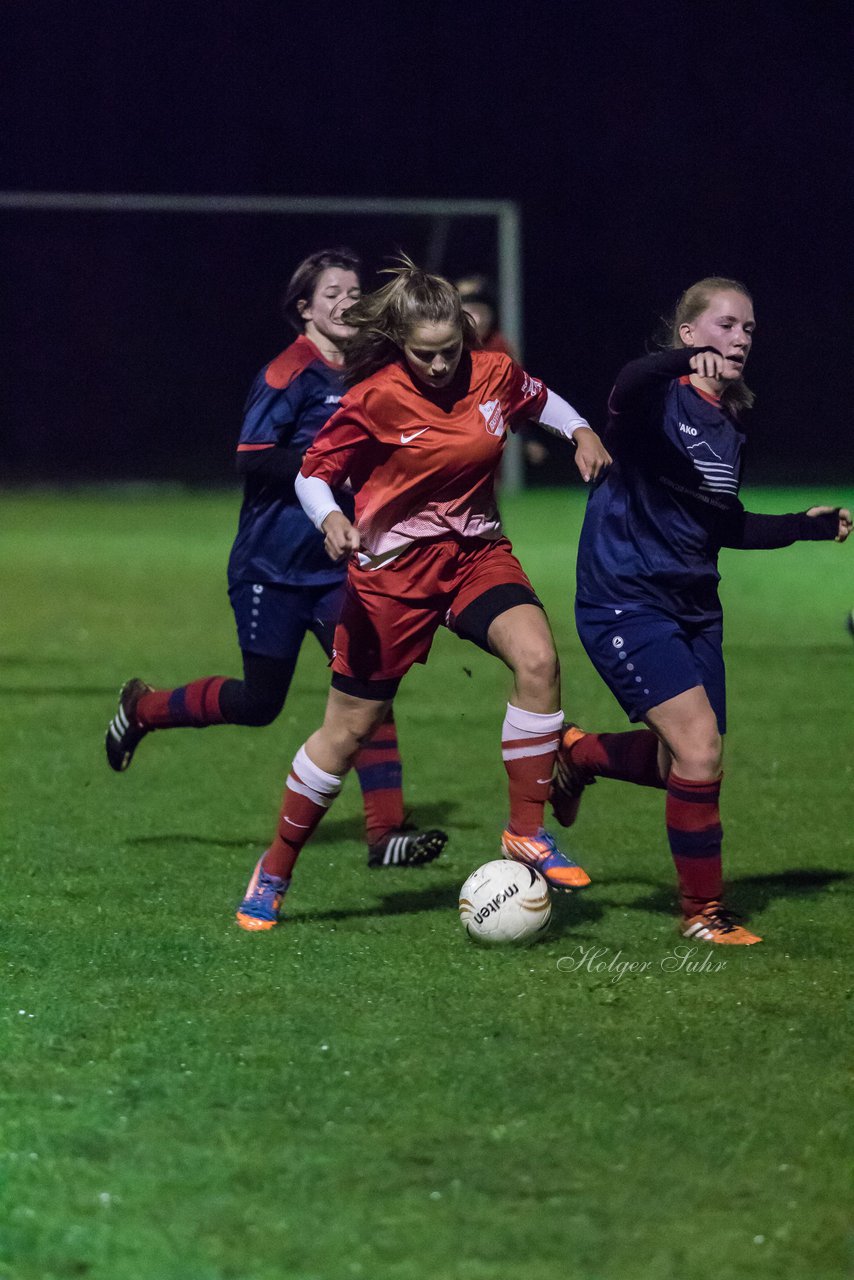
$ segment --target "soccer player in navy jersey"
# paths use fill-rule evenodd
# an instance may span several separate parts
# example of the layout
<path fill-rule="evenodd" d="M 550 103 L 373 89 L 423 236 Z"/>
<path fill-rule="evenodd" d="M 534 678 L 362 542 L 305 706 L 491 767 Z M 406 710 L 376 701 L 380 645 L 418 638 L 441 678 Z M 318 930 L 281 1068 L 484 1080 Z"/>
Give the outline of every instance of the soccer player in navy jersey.
<path fill-rule="evenodd" d="M 671 350 L 637 359 L 621 370 L 611 396 L 605 442 L 615 460 L 590 494 L 578 550 L 576 616 L 579 635 L 592 662 L 632 721 L 644 721 L 648 728 L 621 734 L 587 734 L 571 724 L 562 738 L 551 797 L 556 818 L 566 827 L 574 823 L 583 789 L 599 776 L 665 789 L 666 830 L 679 882 L 682 935 L 711 943 L 750 945 L 759 942 L 722 903 L 720 789 L 726 715 L 721 606 L 718 595 L 718 548 L 783 548 L 798 540 L 844 542 L 852 528 L 850 511 L 823 506 L 787 516 L 747 513 L 738 498 L 744 442 L 738 417 L 754 400 L 742 377 L 754 337 L 753 303 L 744 285 L 716 276 L 691 285 L 678 302 L 671 334 Z"/>
<path fill-rule="evenodd" d="M 244 498 L 228 568 L 229 594 L 235 615 L 244 671 L 243 680 L 210 675 L 174 689 L 156 689 L 134 677 L 121 690 L 118 709 L 105 734 L 108 764 L 118 773 L 127 769 L 142 738 L 154 730 L 222 724 L 269 726 L 283 708 L 304 636 L 311 630 L 329 657 L 341 602 L 347 564 L 334 564 L 324 552 L 323 539 L 303 511 L 294 491 L 294 480 L 317 433 L 337 407 L 342 394 L 343 344 L 354 331 L 346 322 L 346 311 L 361 295 L 359 258 L 349 248 L 315 252 L 297 266 L 284 299 L 285 314 L 300 336 L 258 374 L 248 396 L 237 451 L 237 467 L 244 480 Z M 448 837 L 441 830 L 418 831 L 405 822 L 402 792 L 402 770 L 392 712 L 362 747 L 355 762 L 364 798 L 369 866 L 420 865 L 438 857 Z M 341 492 L 340 505 L 352 515 L 352 497 Z"/>

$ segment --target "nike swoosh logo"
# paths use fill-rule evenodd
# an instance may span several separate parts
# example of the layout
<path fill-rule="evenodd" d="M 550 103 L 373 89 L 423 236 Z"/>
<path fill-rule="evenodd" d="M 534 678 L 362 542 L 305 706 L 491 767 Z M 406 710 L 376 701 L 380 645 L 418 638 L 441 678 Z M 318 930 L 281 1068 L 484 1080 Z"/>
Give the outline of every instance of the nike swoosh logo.
<path fill-rule="evenodd" d="M 401 444 L 407 444 L 428 430 L 429 426 L 409 434 L 401 434 L 400 439 Z"/>
<path fill-rule="evenodd" d="M 552 781 L 551 777 L 544 779 L 537 779 L 537 783 L 540 785 L 544 785 Z"/>

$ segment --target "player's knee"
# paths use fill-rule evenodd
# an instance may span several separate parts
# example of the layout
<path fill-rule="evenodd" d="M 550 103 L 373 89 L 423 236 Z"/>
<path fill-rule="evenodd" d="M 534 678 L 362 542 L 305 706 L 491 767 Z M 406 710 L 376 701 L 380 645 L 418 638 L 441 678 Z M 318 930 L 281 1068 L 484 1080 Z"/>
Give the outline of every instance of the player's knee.
<path fill-rule="evenodd" d="M 544 691 L 552 688 L 559 680 L 560 671 L 558 657 L 552 645 L 540 643 L 534 643 L 525 646 L 516 657 L 513 666 L 517 684 L 526 689 Z"/>
<path fill-rule="evenodd" d="M 375 734 L 378 722 L 373 721 L 369 722 L 327 724 L 323 730 L 328 734 L 335 753 L 342 758 L 346 758 L 351 765 L 360 750 Z"/>
<path fill-rule="evenodd" d="M 688 738 L 679 744 L 674 753 L 674 764 L 678 773 L 694 778 L 707 778 L 711 780 L 720 776 L 722 764 L 722 740 L 716 728 L 709 728 Z"/>

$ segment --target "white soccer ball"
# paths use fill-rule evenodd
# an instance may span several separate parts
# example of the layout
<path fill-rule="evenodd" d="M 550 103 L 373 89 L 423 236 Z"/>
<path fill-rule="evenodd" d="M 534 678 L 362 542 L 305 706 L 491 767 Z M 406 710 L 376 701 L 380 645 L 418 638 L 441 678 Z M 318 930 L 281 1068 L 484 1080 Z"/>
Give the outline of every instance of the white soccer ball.
<path fill-rule="evenodd" d="M 547 927 L 551 913 L 551 902 L 548 883 L 540 873 L 523 863 L 501 859 L 484 864 L 472 873 L 462 886 L 459 903 L 460 919 L 469 936 L 480 943 L 495 944 L 520 943 L 533 937 Z"/>

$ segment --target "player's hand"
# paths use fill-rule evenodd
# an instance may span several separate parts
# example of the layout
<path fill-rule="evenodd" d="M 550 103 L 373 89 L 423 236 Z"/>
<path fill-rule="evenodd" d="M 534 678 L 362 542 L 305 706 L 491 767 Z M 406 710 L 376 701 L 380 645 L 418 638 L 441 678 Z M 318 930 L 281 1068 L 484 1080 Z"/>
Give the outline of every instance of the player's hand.
<path fill-rule="evenodd" d="M 817 506 L 809 509 L 806 514 L 810 516 L 814 516 L 836 512 L 838 516 L 838 531 L 834 540 L 842 544 L 848 537 L 852 531 L 852 516 L 850 511 L 844 508 L 836 508 L 828 506 Z"/>
<path fill-rule="evenodd" d="M 611 464 L 612 458 L 605 448 L 599 436 L 589 427 L 579 427 L 574 432 L 572 438 L 576 446 L 575 463 L 581 476 L 585 483 L 589 483 Z"/>
<path fill-rule="evenodd" d="M 715 351 L 705 351 L 692 356 L 689 362 L 690 367 L 694 373 L 701 377 L 714 380 L 720 379 L 723 375 L 725 364 L 723 356 Z"/>
<path fill-rule="evenodd" d="M 348 558 L 360 548 L 360 537 L 358 529 L 339 511 L 333 511 L 325 519 L 322 524 L 322 531 L 324 535 L 324 548 L 328 556 L 336 563 Z"/>

